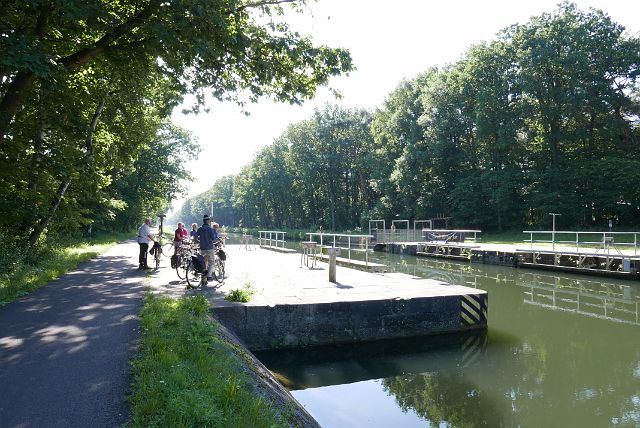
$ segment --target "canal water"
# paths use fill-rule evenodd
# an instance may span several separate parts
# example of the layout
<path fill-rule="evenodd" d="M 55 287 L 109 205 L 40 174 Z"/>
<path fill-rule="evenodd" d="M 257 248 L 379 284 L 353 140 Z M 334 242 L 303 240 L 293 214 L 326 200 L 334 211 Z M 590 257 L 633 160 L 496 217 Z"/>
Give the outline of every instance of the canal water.
<path fill-rule="evenodd" d="M 388 265 L 390 270 L 489 291 L 489 329 L 485 332 L 445 335 L 364 344 L 257 353 L 257 355 L 323 427 L 609 427 L 640 427 L 640 282 L 609 279 L 494 266 L 453 262 L 376 252 L 369 260 Z"/>

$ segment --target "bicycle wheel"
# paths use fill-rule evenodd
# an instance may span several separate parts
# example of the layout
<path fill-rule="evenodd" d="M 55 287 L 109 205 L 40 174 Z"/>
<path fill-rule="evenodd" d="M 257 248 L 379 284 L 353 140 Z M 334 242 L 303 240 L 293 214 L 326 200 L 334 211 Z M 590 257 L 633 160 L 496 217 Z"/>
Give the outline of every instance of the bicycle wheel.
<path fill-rule="evenodd" d="M 187 275 L 186 276 L 189 263 L 189 258 L 183 255 L 179 255 L 179 262 L 177 267 L 176 268 L 176 272 L 178 277 L 182 280 L 186 279 Z"/>
<path fill-rule="evenodd" d="M 201 277 L 200 273 L 196 271 L 191 261 L 188 261 L 185 275 L 187 282 L 189 288 L 197 288 L 200 284 Z"/>
<path fill-rule="evenodd" d="M 173 248 L 174 250 L 174 246 L 173 242 L 168 242 L 161 246 L 162 250 L 162 255 L 169 257 L 174 253 Z"/>
<path fill-rule="evenodd" d="M 220 258 L 216 257 L 214 262 L 213 277 L 217 282 L 221 283 L 224 281 L 225 275 L 225 261 L 221 260 Z"/>

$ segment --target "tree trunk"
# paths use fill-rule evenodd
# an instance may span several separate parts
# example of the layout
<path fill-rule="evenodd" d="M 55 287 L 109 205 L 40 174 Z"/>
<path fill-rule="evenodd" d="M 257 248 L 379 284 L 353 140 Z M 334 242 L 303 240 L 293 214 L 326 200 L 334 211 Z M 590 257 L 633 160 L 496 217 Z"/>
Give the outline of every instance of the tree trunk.
<path fill-rule="evenodd" d="M 40 220 L 38 224 L 35 228 L 31 233 L 29 238 L 28 245 L 29 249 L 33 248 L 33 247 L 39 238 L 50 222 L 58 208 L 70 184 L 70 180 L 66 180 L 61 183 L 52 202 L 50 211 L 48 215 L 44 218 Z"/>
<path fill-rule="evenodd" d="M 32 248 L 48 225 L 55 214 L 72 180 L 68 179 L 61 183 L 52 201 L 50 211 L 47 216 L 41 219 L 31 233 L 29 239 L 29 248 Z M 106 98 L 106 94 L 99 103 L 93 116 L 84 143 L 86 151 L 86 156 L 82 161 L 84 166 L 88 166 L 93 160 L 93 136 L 95 132 L 99 118 L 104 108 Z M 44 121 L 41 121 L 42 129 L 44 129 Z"/>

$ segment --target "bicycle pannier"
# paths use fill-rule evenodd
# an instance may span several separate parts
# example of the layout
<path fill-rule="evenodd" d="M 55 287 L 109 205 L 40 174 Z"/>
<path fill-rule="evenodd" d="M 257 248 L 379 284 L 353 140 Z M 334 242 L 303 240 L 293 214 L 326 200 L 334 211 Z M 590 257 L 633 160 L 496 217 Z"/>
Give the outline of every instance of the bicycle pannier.
<path fill-rule="evenodd" d="M 173 254 L 175 255 L 172 255 L 170 261 L 171 259 L 171 267 L 172 269 L 176 269 L 178 267 L 179 259 L 177 254 Z"/>
<path fill-rule="evenodd" d="M 200 255 L 193 255 L 191 259 L 192 260 L 192 264 L 196 273 L 202 273 L 204 269 L 205 261 L 204 256 L 199 254 Z"/>
<path fill-rule="evenodd" d="M 221 249 L 219 251 L 218 249 L 217 256 L 221 259 L 219 260 L 225 261 L 227 257 L 225 252 Z"/>
<path fill-rule="evenodd" d="M 152 247 L 149 251 L 150 254 L 154 255 L 157 253 L 155 252 L 161 251 L 161 246 L 158 242 L 154 242 L 154 243 Z"/>

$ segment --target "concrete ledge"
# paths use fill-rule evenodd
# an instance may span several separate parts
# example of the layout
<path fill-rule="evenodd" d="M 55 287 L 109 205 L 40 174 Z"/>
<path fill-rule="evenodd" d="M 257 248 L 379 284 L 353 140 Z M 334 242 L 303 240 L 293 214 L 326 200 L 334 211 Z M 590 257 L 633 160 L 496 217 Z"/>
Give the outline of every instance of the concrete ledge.
<path fill-rule="evenodd" d="M 464 296 L 454 295 L 379 300 L 347 301 L 307 304 L 282 304 L 274 306 L 239 306 L 217 307 L 213 309 L 214 314 L 225 326 L 231 330 L 252 350 L 259 350 L 287 348 L 390 339 L 486 328 L 486 309 L 487 293 L 481 290 L 475 290 L 474 296 L 484 302 L 484 315 L 471 325 L 462 318 Z"/>

